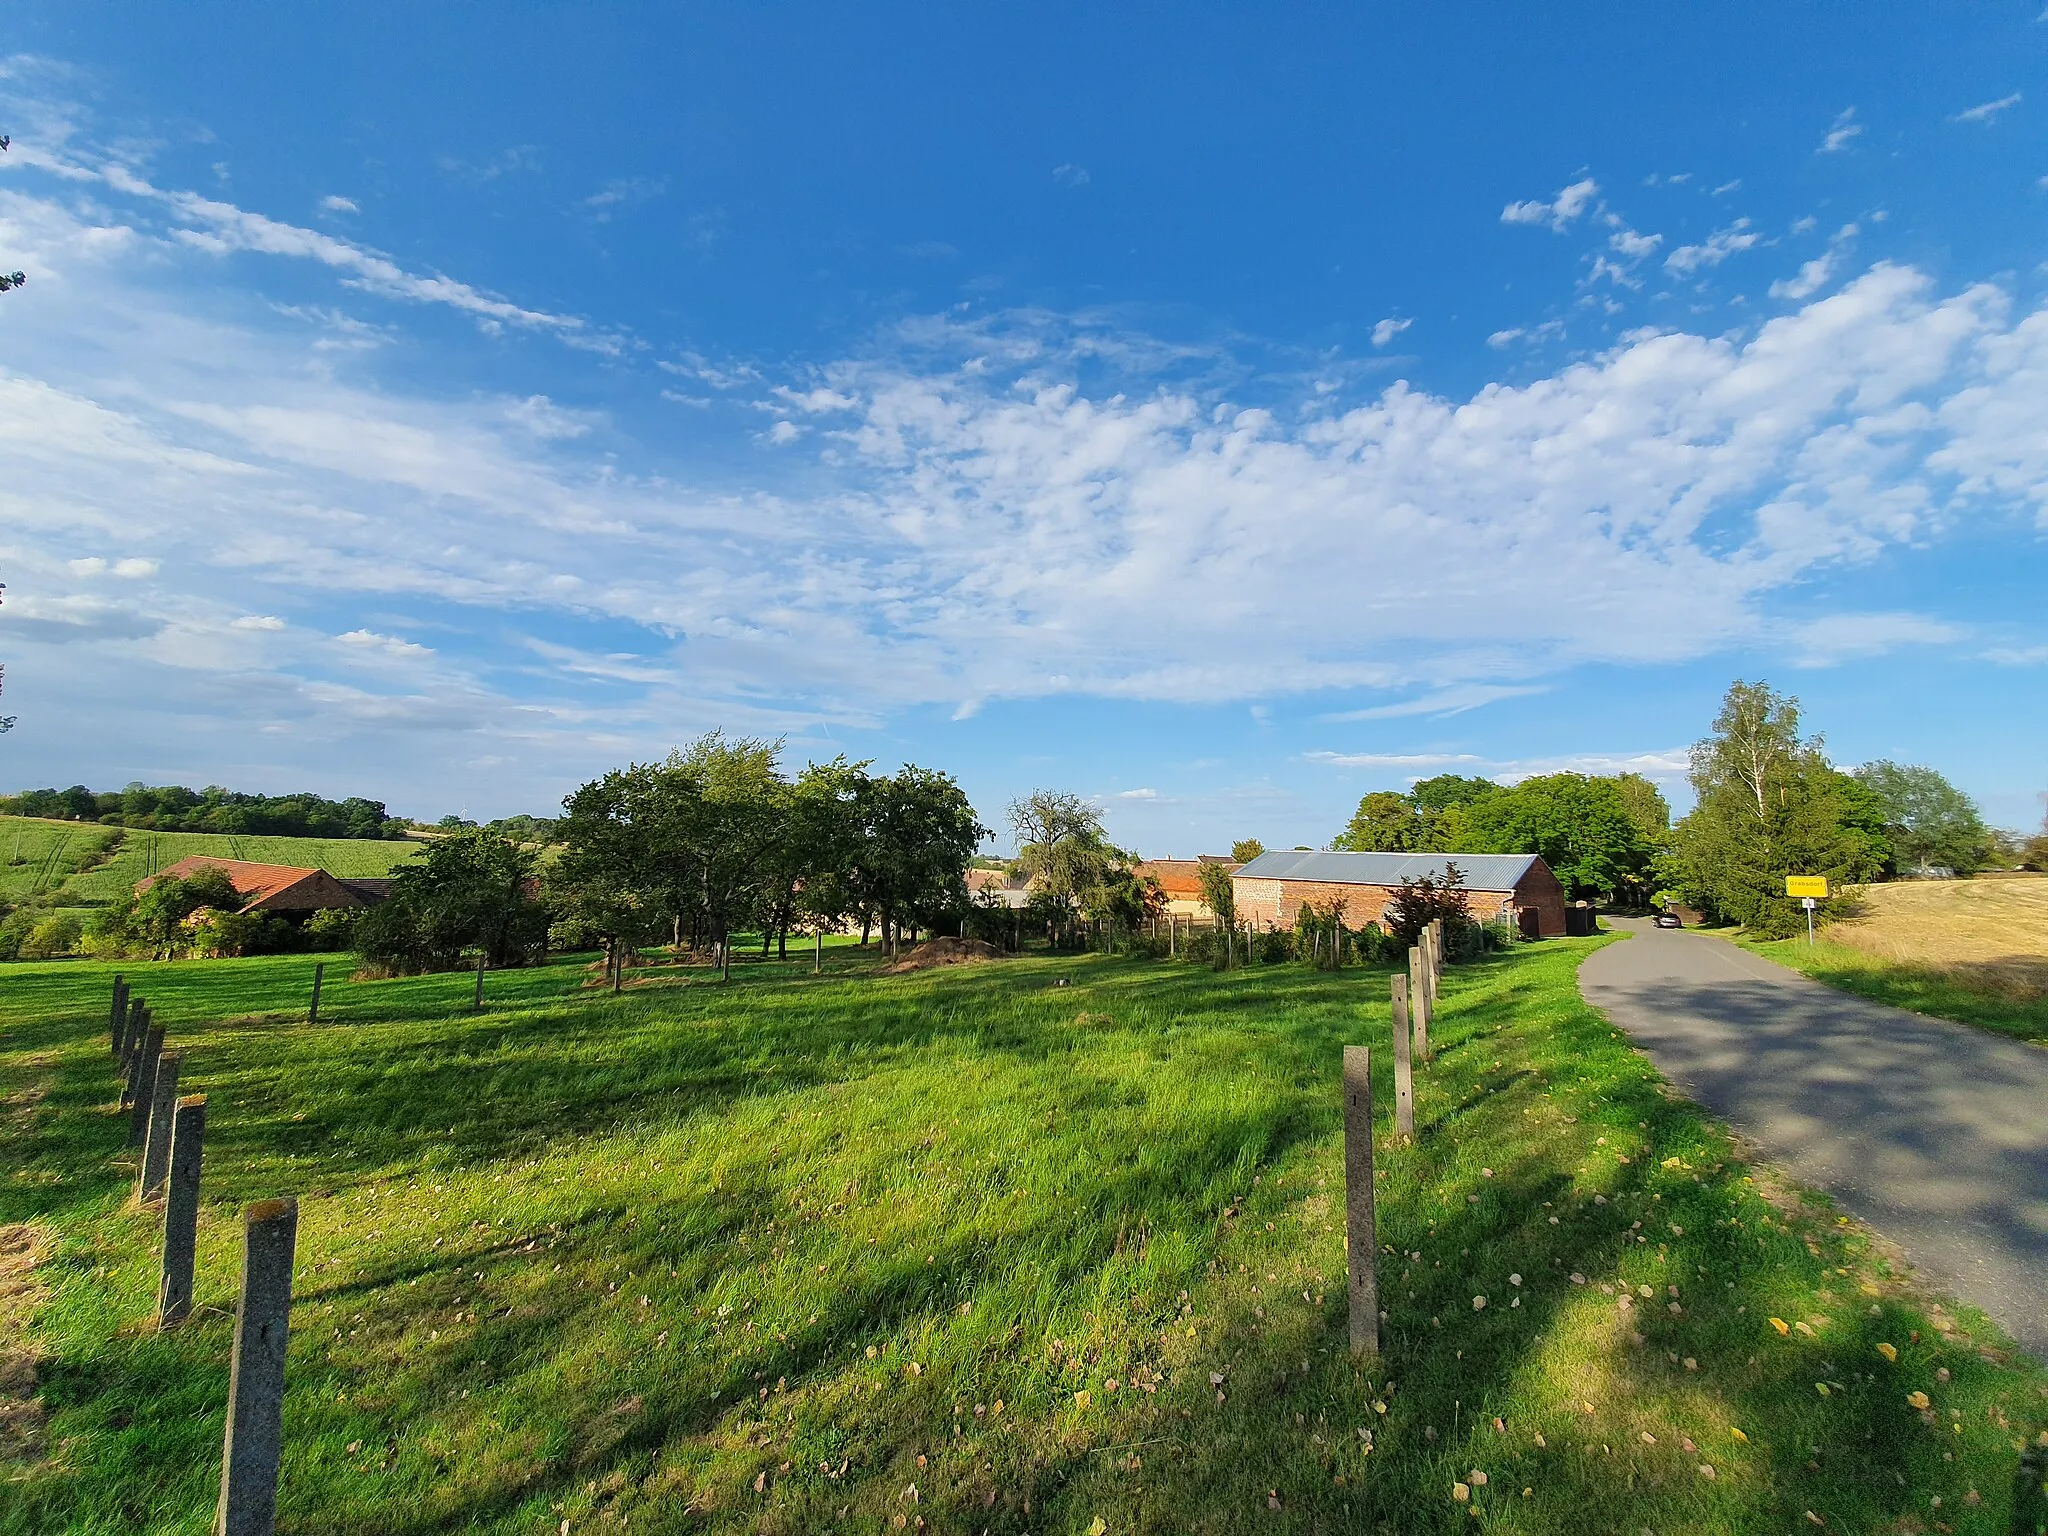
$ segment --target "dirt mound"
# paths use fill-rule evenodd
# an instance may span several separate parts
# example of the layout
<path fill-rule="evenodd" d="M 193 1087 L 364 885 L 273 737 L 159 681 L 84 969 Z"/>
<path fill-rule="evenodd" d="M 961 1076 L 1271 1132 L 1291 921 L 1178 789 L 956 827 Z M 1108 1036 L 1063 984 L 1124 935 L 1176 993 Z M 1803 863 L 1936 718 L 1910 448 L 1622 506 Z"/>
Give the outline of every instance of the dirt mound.
<path fill-rule="evenodd" d="M 938 937 L 920 944 L 883 968 L 881 974 L 902 974 L 944 966 L 986 963 L 1004 958 L 1003 951 L 985 941 L 948 937 Z"/>

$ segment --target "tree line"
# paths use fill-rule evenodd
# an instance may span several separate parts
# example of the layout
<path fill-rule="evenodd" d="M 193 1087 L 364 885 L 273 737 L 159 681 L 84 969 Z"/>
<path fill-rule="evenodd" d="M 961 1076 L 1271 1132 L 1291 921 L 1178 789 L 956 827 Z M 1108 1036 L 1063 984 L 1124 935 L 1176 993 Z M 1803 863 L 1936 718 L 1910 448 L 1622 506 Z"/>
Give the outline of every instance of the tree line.
<path fill-rule="evenodd" d="M 1934 768 L 1877 760 L 1846 771 L 1830 761 L 1822 737 L 1803 733 L 1799 702 L 1761 682 L 1735 682 L 1707 734 L 1690 751 L 1689 772 L 1695 807 L 1674 825 L 1663 793 L 1642 775 L 1541 774 L 1511 786 L 1450 773 L 1421 781 L 1405 793 L 1368 793 L 1333 847 L 1362 851 L 1539 854 L 1573 898 L 1629 905 L 1679 902 L 1770 935 L 1799 931 L 1804 912 L 1783 890 L 1787 874 L 1827 875 L 1833 888 L 1921 872 L 1968 875 L 2000 863 L 2048 869 L 2048 832 L 2030 840 L 1989 828 L 1974 803 Z"/>
<path fill-rule="evenodd" d="M 0 798 L 0 815 L 86 821 L 138 830 L 359 839 L 396 839 L 405 836 L 412 823 L 389 815 L 384 803 L 354 796 L 337 802 L 309 792 L 268 796 L 233 791 L 217 785 L 198 790 L 183 786 L 148 786 L 136 781 L 117 791 L 94 791 L 85 786 L 33 789 Z"/>

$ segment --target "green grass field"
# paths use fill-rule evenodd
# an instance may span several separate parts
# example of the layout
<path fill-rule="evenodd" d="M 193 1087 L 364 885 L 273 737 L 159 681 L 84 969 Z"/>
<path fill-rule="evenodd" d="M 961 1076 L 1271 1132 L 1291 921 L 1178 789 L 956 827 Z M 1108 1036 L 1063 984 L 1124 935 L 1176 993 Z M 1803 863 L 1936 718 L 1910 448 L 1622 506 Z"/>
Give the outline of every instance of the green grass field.
<path fill-rule="evenodd" d="M 1035 958 L 882 979 L 842 947 L 827 975 L 749 962 L 723 987 L 701 972 L 650 969 L 618 1000 L 590 990 L 584 964 L 493 975 L 487 1012 L 468 1015 L 469 977 L 329 984 L 318 1029 L 302 1023 L 311 962 L 302 957 L 127 967 L 211 1098 L 198 1314 L 182 1331 L 153 1331 L 154 1222 L 134 1208 L 103 1023 L 112 967 L 73 962 L 10 967 L 0 994 L 0 1224 L 27 1224 L 43 1248 L 32 1333 L 48 1420 L 41 1450 L 7 1472 L 0 1533 L 207 1531 L 216 1491 L 241 1204 L 292 1192 L 302 1204 L 279 1529 L 288 1533 L 829 1531 L 1240 1532 L 1790 1532 L 1952 1531 L 2006 1533 L 2021 1442 L 2042 1429 L 2048 1383 L 1979 1317 L 1918 1301 L 1856 1227 L 1749 1166 L 1576 996 L 1575 966 L 1600 939 L 1536 945 L 1448 974 L 1435 1064 L 1419 1076 L 1419 1144 L 1377 1144 L 1384 1357 L 1360 1366 L 1346 1352 L 1339 1050 L 1371 1044 L 1384 1132 L 1391 1095 L 1385 974 L 1280 967 L 1223 974 L 1133 960 Z"/>
<path fill-rule="evenodd" d="M 123 829 L 0 816 L 0 856 L 11 857 L 18 835 L 24 851 L 60 845 L 56 859 L 67 877 L 37 889 L 55 893 L 65 905 L 99 905 L 118 898 L 137 881 L 191 854 L 321 868 L 340 876 L 368 877 L 386 875 L 396 864 L 417 856 L 423 846 L 417 842 L 126 831 L 112 857 L 84 873 L 70 874 L 83 850 L 101 845 Z M 10 866 L 5 894 L 14 901 L 38 891 L 17 890 L 17 884 L 34 878 L 24 871 L 32 866 Z"/>
<path fill-rule="evenodd" d="M 16 903 L 57 892 L 82 862 L 117 840 L 120 830 L 97 825 L 14 817 L 0 817 L 0 900 Z"/>

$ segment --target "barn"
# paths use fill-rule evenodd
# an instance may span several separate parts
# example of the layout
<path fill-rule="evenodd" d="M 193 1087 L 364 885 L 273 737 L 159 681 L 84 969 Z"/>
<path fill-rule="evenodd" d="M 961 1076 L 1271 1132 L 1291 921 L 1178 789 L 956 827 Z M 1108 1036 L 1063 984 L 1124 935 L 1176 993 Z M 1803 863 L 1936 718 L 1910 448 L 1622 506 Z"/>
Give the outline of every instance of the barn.
<path fill-rule="evenodd" d="M 1141 879 L 1150 878 L 1158 883 L 1165 902 L 1165 912 L 1173 916 L 1206 919 L 1214 917 L 1202 895 L 1199 873 L 1204 864 L 1220 864 L 1233 873 L 1239 866 L 1225 857 L 1203 854 L 1195 859 L 1152 859 L 1134 865 L 1133 874 Z"/>
<path fill-rule="evenodd" d="M 224 874 L 244 901 L 240 910 L 302 919 L 321 909 L 366 907 L 379 903 L 389 895 L 390 879 L 344 879 L 317 868 L 275 865 L 194 854 L 135 884 L 138 895 L 160 878 L 188 879 L 202 870 L 216 870 Z"/>
<path fill-rule="evenodd" d="M 1380 921 L 1383 909 L 1407 879 L 1443 879 L 1448 865 L 1456 867 L 1469 894 L 1469 911 L 1481 922 L 1509 920 L 1530 937 L 1563 936 L 1566 932 L 1565 891 L 1542 858 L 1535 855 L 1362 853 L 1320 851 L 1263 853 L 1233 874 L 1233 889 L 1238 917 L 1260 927 L 1292 928 L 1304 900 L 1321 907 L 1334 898 L 1343 900 L 1346 924 L 1354 928 Z"/>

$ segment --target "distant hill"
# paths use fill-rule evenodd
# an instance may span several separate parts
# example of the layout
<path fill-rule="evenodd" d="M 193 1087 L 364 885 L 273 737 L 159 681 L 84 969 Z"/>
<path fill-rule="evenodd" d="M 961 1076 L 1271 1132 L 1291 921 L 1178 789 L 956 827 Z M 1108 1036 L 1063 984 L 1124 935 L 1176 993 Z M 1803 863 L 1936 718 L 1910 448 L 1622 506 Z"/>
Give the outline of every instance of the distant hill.
<path fill-rule="evenodd" d="M 118 898 L 140 880 L 191 854 L 318 868 L 345 877 L 381 876 L 420 853 L 423 845 L 417 841 L 165 832 L 114 827 L 93 823 L 0 816 L 0 900 L 16 903 L 39 896 L 65 906 L 101 905 Z"/>

